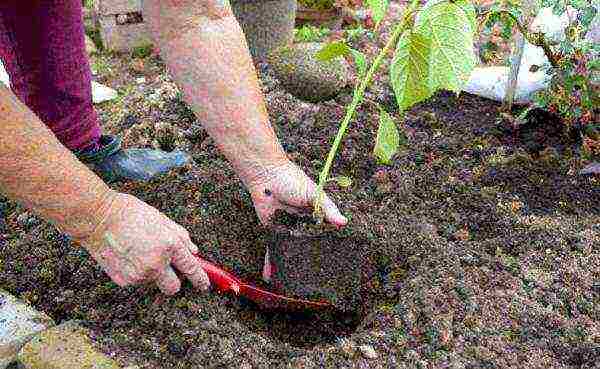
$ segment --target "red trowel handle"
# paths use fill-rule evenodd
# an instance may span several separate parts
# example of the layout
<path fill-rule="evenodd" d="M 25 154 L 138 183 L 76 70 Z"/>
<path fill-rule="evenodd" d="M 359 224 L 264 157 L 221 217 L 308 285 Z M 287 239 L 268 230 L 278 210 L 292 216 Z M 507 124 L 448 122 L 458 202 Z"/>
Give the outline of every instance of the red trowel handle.
<path fill-rule="evenodd" d="M 231 290 L 237 294 L 239 291 L 241 283 L 239 279 L 215 265 L 205 260 L 198 256 L 196 256 L 202 267 L 207 274 L 212 285 L 213 285 L 219 290 L 223 292 Z"/>

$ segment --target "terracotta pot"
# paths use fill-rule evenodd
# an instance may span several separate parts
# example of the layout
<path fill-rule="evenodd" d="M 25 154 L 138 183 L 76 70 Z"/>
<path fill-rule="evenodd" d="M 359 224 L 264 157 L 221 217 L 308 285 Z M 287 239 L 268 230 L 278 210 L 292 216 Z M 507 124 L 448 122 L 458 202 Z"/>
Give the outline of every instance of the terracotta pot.
<path fill-rule="evenodd" d="M 255 62 L 265 62 L 267 56 L 270 52 L 283 45 L 292 43 L 294 38 L 294 29 L 296 16 L 297 4 L 296 0 L 230 0 L 233 11 L 245 34 L 251 54 Z"/>
<path fill-rule="evenodd" d="M 300 4 L 298 6 L 296 18 L 297 20 L 306 21 L 314 21 L 318 22 L 331 21 L 339 16 L 339 12 L 335 9 L 325 10 L 319 10 L 308 8 Z"/>

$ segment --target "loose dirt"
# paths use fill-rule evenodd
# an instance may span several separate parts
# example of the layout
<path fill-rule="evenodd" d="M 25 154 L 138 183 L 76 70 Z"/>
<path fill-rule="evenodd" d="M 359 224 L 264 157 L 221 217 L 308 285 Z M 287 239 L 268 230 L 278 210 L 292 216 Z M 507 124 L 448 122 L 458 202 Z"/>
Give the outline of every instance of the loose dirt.
<path fill-rule="evenodd" d="M 321 240 L 317 254 L 307 253 L 316 243 L 291 238 L 278 241 L 287 275 L 281 285 L 293 296 L 329 296 L 341 307 L 361 307 L 357 313 L 301 314 L 266 312 L 235 296 L 195 292 L 187 282 L 177 296 L 165 297 L 152 287 L 120 288 L 111 282 L 84 250 L 73 247 L 69 238 L 9 200 L 0 197 L 0 286 L 28 301 L 57 320 L 81 319 L 95 332 L 97 346 L 126 364 L 137 364 L 141 368 L 567 368 L 594 368 L 600 358 L 600 179 L 576 174 L 584 165 L 577 140 L 562 131 L 555 120 L 536 113 L 522 129 L 514 130 L 500 116 L 498 104 L 477 97 L 443 92 L 401 116 L 397 114 L 387 79 L 378 78 L 366 97 L 388 110 L 403 133 L 404 144 L 390 167 L 378 164 L 371 154 L 378 125 L 378 108 L 365 103 L 351 124 L 331 174 L 351 177 L 354 183 L 347 189 L 330 182 L 326 189 L 350 221 L 347 233 L 333 233 Z M 130 56 L 102 55 L 94 58 L 98 80 L 122 91 L 123 98 L 98 107 L 105 131 L 124 135 L 128 146 L 188 149 L 195 163 L 146 184 L 117 184 L 115 189 L 136 195 L 184 226 L 205 257 L 247 280 L 259 283 L 266 248 L 272 246 L 272 234 L 259 224 L 248 193 L 203 129 L 189 129 L 196 119 L 181 101 L 161 62 L 153 57 L 131 61 Z M 265 65 L 259 68 L 272 124 L 291 159 L 305 169 L 310 177 L 317 178 L 351 95 L 347 89 L 334 100 L 319 104 L 302 103 L 282 90 Z M 372 346 L 378 359 L 365 358 L 361 345 Z M 308 269 L 295 268 L 297 260 L 306 260 Z M 164 131 L 154 128 L 158 122 L 173 128 Z M 139 85 L 133 81 L 142 74 L 148 81 Z M 340 256 L 338 260 L 325 260 L 324 255 Z M 294 283 L 300 275 L 306 276 L 305 283 Z M 368 265 L 368 273 L 356 271 Z"/>

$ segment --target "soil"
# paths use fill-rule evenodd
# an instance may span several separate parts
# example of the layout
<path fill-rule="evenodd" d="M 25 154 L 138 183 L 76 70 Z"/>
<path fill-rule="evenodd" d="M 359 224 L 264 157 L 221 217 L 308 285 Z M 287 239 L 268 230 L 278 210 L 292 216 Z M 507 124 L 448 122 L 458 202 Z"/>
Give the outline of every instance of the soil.
<path fill-rule="evenodd" d="M 311 216 L 301 217 L 283 213 L 277 215 L 274 223 L 275 229 L 268 244 L 269 257 L 275 271 L 270 284 L 273 290 L 287 296 L 316 301 L 327 301 L 340 311 L 360 313 L 370 305 L 367 300 L 372 278 L 377 278 L 377 262 L 368 240 L 355 237 L 349 227 L 342 230 L 328 230 L 315 224 Z"/>
<path fill-rule="evenodd" d="M 600 178 L 576 175 L 588 162 L 580 155 L 580 144 L 554 119 L 534 111 L 528 124 L 515 131 L 502 117 L 499 104 L 478 97 L 442 92 L 400 117 L 386 78 L 379 77 L 368 93 L 369 100 L 380 103 L 394 118 L 405 137 L 404 145 L 390 166 L 379 165 L 371 154 L 378 125 L 378 108 L 365 103 L 351 124 L 331 174 L 353 178 L 347 189 L 330 182 L 326 190 L 350 221 L 347 233 L 331 233 L 320 245 L 340 257 L 334 277 L 336 305 L 361 305 L 356 314 L 266 312 L 251 303 L 235 296 L 195 292 L 187 282 L 176 296 L 166 298 L 154 287 L 118 288 L 83 249 L 75 248 L 68 237 L 15 203 L 0 197 L 0 287 L 30 302 L 59 322 L 75 318 L 87 322 L 99 348 L 124 364 L 152 368 L 595 368 L 600 360 Z M 183 149 L 192 153 L 195 163 L 145 184 L 117 183 L 115 189 L 136 195 L 184 226 L 205 257 L 247 280 L 259 282 L 266 248 L 273 243 L 272 233 L 259 224 L 249 194 L 185 105 L 158 58 L 133 59 L 128 55 L 99 54 L 92 59 L 97 80 L 121 91 L 121 98 L 98 107 L 105 131 L 124 135 L 126 146 Z M 346 89 L 336 99 L 320 104 L 305 103 L 284 92 L 266 65 L 258 67 L 272 123 L 288 155 L 316 179 L 352 94 Z M 317 244 L 293 239 L 280 241 L 286 266 L 303 257 L 298 250 Z M 305 270 L 302 264 L 283 279 L 285 291 L 297 296 L 311 296 L 315 291 L 304 291 L 291 281 Z M 346 275 L 340 271 L 371 265 L 375 267 L 362 278 L 358 295 L 357 272 Z M 322 278 L 317 269 L 307 268 L 306 286 Z M 142 75 L 146 82 L 135 82 Z"/>

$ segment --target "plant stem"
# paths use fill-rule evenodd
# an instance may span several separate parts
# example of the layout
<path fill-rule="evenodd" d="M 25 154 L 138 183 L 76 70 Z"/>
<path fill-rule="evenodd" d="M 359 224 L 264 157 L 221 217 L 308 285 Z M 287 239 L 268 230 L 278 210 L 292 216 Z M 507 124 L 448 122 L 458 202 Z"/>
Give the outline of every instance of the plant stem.
<path fill-rule="evenodd" d="M 418 0 L 413 0 L 411 6 L 406 10 L 407 14 L 403 19 L 401 23 L 396 26 L 392 35 L 371 66 L 366 75 L 354 91 L 353 99 L 347 110 L 346 114 L 341 124 L 332 146 L 327 157 L 326 162 L 319 176 L 319 180 L 314 207 L 314 216 L 319 220 L 323 218 L 321 211 L 321 205 L 323 198 L 323 189 L 324 185 L 327 181 L 332 164 L 342 139 L 352 118 L 363 99 L 364 93 L 366 89 L 388 53 L 396 44 L 401 35 L 413 24 L 414 12 L 418 4 Z"/>
<path fill-rule="evenodd" d="M 501 10 L 497 13 L 503 14 L 511 18 L 515 23 L 517 27 L 526 40 L 533 45 L 537 46 L 542 48 L 551 65 L 555 68 L 559 68 L 559 59 L 556 55 L 552 50 L 548 41 L 543 33 L 530 33 L 526 28 L 514 15 L 509 12 L 505 10 Z"/>

